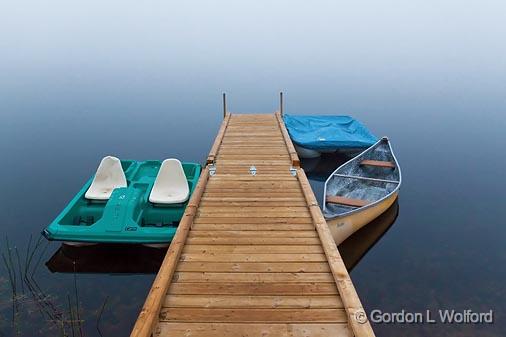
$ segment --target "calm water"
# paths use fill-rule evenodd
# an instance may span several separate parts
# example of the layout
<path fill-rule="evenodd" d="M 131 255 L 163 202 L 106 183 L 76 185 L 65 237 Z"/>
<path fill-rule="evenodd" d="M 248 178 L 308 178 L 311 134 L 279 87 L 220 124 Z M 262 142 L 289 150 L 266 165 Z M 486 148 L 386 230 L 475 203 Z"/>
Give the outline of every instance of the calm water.
<path fill-rule="evenodd" d="M 374 324 L 377 336 L 506 336 L 506 256 L 505 197 L 506 95 L 506 59 L 504 5 L 494 1 L 462 7 L 451 0 L 434 6 L 425 2 L 350 5 L 291 3 L 271 4 L 269 8 L 257 2 L 148 7 L 133 3 L 107 4 L 92 2 L 78 4 L 55 1 L 52 5 L 0 3 L 0 156 L 1 251 L 5 254 L 0 267 L 0 336 L 50 336 L 62 332 L 61 320 L 82 319 L 82 325 L 63 324 L 66 335 L 127 336 L 138 314 L 162 254 L 142 248 L 88 249 L 81 253 L 61 249 L 58 243 L 37 242 L 41 230 L 57 215 L 97 167 L 100 158 L 108 154 L 140 160 L 176 157 L 182 160 L 203 162 L 221 122 L 221 91 L 228 91 L 230 111 L 269 113 L 277 108 L 277 90 L 285 90 L 285 112 L 296 114 L 351 114 L 366 124 L 377 136 L 389 135 L 403 171 L 403 184 L 398 205 L 377 227 L 397 218 L 377 243 L 362 257 L 347 246 L 352 279 L 366 309 L 388 312 L 448 309 L 494 310 L 495 323 L 486 325 L 459 324 Z M 311 182 L 317 196 L 321 198 L 322 183 L 316 179 Z M 315 172 L 326 172 L 338 164 L 331 161 Z M 12 303 L 12 282 L 16 285 L 16 302 Z M 303 162 L 308 171 L 317 163 Z M 28 277 L 21 283 L 20 274 Z"/>

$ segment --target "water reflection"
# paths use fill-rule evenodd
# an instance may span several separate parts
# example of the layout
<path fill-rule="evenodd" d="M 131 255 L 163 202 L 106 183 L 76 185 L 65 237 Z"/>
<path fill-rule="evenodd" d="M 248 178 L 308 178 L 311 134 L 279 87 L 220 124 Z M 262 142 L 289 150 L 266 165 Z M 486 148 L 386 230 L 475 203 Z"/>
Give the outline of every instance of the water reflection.
<path fill-rule="evenodd" d="M 399 213 L 399 209 L 398 200 L 396 200 L 386 211 L 373 221 L 363 227 L 341 243 L 338 247 L 340 253 L 347 269 L 351 271 L 391 227 L 395 222 Z"/>
<path fill-rule="evenodd" d="M 338 167 L 354 157 L 354 154 L 348 153 L 335 152 L 333 153 L 323 153 L 319 158 L 313 158 L 301 159 L 301 165 L 306 173 L 309 179 L 316 181 L 324 182 L 333 171 Z"/>
<path fill-rule="evenodd" d="M 140 245 L 99 245 L 78 247 L 62 244 L 46 263 L 46 267 L 52 272 L 65 273 L 86 273 L 109 274 L 156 274 L 160 267 L 167 249 L 151 248 Z"/>

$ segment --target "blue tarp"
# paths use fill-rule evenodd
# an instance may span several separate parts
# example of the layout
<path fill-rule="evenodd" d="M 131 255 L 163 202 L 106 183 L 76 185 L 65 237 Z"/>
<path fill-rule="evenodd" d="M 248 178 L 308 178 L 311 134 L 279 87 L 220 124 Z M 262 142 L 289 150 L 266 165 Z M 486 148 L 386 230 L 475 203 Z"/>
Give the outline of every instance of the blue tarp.
<path fill-rule="evenodd" d="M 374 144 L 378 140 L 363 124 L 349 116 L 300 115 L 285 115 L 283 117 L 286 126 L 293 142 L 305 148 L 317 150 L 347 149 L 352 148 L 365 148 Z"/>

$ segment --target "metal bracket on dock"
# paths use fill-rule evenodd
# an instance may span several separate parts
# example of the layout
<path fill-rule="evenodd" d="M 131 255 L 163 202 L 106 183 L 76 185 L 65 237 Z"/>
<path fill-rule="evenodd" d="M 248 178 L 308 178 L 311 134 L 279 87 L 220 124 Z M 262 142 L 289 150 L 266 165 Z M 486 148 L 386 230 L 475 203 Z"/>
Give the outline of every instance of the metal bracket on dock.
<path fill-rule="evenodd" d="M 298 175 L 297 174 L 297 169 L 292 166 L 289 170 L 291 175 L 294 176 Z"/>
<path fill-rule="evenodd" d="M 216 167 L 214 163 L 212 164 L 211 164 L 207 167 L 209 167 L 209 174 L 210 176 L 214 176 L 216 173 Z"/>
<path fill-rule="evenodd" d="M 250 174 L 254 176 L 256 175 L 257 171 L 256 167 L 252 165 L 251 167 L 250 165 L 249 172 Z"/>

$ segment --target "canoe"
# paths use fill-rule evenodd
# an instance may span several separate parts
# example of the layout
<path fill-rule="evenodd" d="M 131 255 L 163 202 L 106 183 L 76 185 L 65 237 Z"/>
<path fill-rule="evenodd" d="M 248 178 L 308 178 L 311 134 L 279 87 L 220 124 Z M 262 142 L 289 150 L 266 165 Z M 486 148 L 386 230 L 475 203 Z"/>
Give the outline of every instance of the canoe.
<path fill-rule="evenodd" d="M 48 227 L 43 230 L 43 235 L 49 240 L 63 241 L 68 244 L 81 245 L 101 243 L 129 243 L 167 246 L 173 238 L 180 220 L 187 205 L 189 196 L 193 191 L 200 176 L 201 166 L 196 163 L 181 163 L 176 159 L 168 159 L 163 162 L 154 160 L 146 161 L 120 160 L 114 157 L 104 157 L 95 175 L 91 177 L 64 209 Z M 164 167 L 174 171 L 171 165 L 180 166 L 179 180 L 183 179 L 183 187 L 186 191 L 185 199 L 181 199 L 179 193 L 175 203 L 152 202 L 153 195 L 152 190 L 158 191 L 155 197 L 160 198 L 160 193 L 169 193 L 167 183 L 171 182 L 171 176 L 159 178 Z M 112 183 L 109 187 L 103 186 Z"/>
<path fill-rule="evenodd" d="M 323 153 L 332 153 L 337 151 L 357 154 L 375 143 L 378 139 L 361 122 L 349 116 L 341 115 L 294 115 L 284 114 L 283 119 L 291 139 L 298 154 L 302 158 L 314 158 L 318 157 Z"/>
<path fill-rule="evenodd" d="M 376 218 L 390 207 L 396 199 L 401 185 L 401 171 L 388 138 L 384 137 L 372 146 L 339 167 L 329 176 L 325 183 L 323 199 L 323 213 L 336 243 L 338 245 L 359 229 Z"/>

